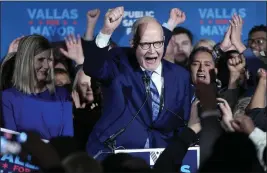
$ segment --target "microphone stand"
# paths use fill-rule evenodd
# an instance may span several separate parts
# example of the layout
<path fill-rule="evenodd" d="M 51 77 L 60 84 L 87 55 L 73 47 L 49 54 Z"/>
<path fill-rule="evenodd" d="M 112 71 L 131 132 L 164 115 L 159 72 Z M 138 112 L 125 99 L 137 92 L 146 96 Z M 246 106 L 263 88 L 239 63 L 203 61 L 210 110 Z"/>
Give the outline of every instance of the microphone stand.
<path fill-rule="evenodd" d="M 144 78 L 142 78 L 144 82 L 146 90 L 146 98 L 144 102 L 143 103 L 140 108 L 135 115 L 128 123 L 126 126 L 120 129 L 115 133 L 113 134 L 108 138 L 104 141 L 104 145 L 108 146 L 108 148 L 110 148 L 113 154 L 115 152 L 116 146 L 116 138 L 122 134 L 123 133 L 124 133 L 127 128 L 133 121 L 134 120 L 136 119 L 139 113 L 147 101 L 147 100 L 149 96 L 150 91 L 148 90 L 150 90 L 149 86 L 150 82 L 150 78 L 149 78 L 145 76 L 142 77 Z"/>
<path fill-rule="evenodd" d="M 126 129 L 125 127 L 119 130 L 104 141 L 104 144 L 109 147 L 112 151 L 112 153 L 114 153 L 116 148 L 116 138 L 123 133 Z"/>

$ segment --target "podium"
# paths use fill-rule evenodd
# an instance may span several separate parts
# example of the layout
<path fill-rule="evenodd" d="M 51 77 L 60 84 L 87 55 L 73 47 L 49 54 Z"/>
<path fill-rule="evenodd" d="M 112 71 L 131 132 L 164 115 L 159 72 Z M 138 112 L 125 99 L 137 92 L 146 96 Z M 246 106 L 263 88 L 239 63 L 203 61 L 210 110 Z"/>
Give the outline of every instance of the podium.
<path fill-rule="evenodd" d="M 149 149 L 131 149 L 115 150 L 115 154 L 118 153 L 127 153 L 134 156 L 139 157 L 143 159 L 152 167 L 153 167 L 160 155 L 164 150 L 164 148 L 153 148 Z M 199 147 L 197 146 L 195 147 L 190 147 L 183 160 L 182 166 L 181 167 L 180 172 L 185 173 L 196 173 L 199 167 L 200 151 Z"/>

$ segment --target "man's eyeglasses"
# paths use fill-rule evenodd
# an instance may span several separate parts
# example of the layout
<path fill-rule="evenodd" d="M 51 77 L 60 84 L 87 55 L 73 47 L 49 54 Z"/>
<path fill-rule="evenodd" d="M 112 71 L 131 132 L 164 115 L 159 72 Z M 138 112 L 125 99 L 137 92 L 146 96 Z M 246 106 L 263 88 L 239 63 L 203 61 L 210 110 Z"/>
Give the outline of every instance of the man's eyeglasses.
<path fill-rule="evenodd" d="M 251 45 L 254 43 L 257 45 L 263 45 L 267 40 L 264 38 L 258 38 L 256 39 L 249 39 L 245 41 L 249 47 Z"/>
<path fill-rule="evenodd" d="M 139 45 L 143 50 L 147 50 L 150 49 L 150 48 L 152 44 L 154 48 L 157 49 L 161 48 L 164 44 L 164 41 L 159 41 L 155 42 L 147 42 L 139 43 Z"/>

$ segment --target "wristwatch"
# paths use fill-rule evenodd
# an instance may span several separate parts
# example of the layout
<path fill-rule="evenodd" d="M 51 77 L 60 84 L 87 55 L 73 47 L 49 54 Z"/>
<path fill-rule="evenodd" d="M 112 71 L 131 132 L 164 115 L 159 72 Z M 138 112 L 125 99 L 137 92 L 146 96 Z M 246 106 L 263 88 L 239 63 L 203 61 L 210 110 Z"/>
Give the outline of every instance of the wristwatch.
<path fill-rule="evenodd" d="M 77 73 L 83 66 L 83 64 L 79 64 L 75 66 L 75 73 Z"/>
<path fill-rule="evenodd" d="M 216 44 L 213 48 L 212 55 L 214 59 L 214 60 L 218 60 L 224 53 L 224 52 L 220 47 L 220 43 Z"/>

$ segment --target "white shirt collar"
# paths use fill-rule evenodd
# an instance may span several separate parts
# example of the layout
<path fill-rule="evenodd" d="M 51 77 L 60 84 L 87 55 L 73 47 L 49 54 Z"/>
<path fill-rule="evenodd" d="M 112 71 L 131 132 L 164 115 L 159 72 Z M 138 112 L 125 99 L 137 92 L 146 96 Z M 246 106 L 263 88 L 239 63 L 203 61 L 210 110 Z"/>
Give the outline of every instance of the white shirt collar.
<path fill-rule="evenodd" d="M 162 62 L 160 62 L 159 66 L 155 69 L 157 70 L 154 70 L 155 73 L 161 76 L 162 72 Z M 144 71 L 146 70 L 144 68 L 140 66 L 143 72 Z"/>

